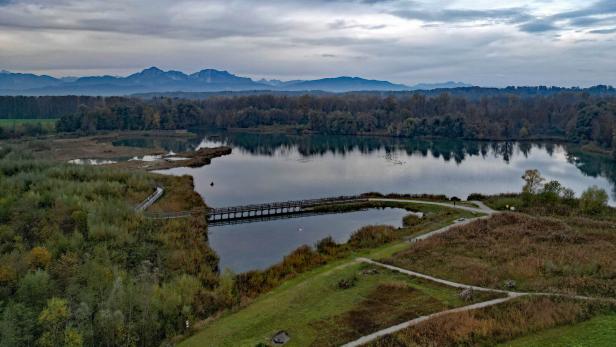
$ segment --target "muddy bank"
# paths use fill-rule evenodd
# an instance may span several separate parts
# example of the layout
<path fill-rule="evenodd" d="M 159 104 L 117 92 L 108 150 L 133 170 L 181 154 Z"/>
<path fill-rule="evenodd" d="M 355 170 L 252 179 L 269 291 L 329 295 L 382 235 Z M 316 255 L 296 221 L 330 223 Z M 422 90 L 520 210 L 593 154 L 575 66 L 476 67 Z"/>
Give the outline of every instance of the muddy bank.
<path fill-rule="evenodd" d="M 177 153 L 172 153 L 159 146 L 149 147 L 136 147 L 113 144 L 117 141 L 127 139 L 171 138 L 178 141 L 187 141 L 194 138 L 195 134 L 185 131 L 129 131 L 125 132 L 112 132 L 79 137 L 69 136 L 51 136 L 34 140 L 20 140 L 11 142 L 30 150 L 38 159 L 48 159 L 86 165 L 97 165 L 129 169 L 138 169 L 150 171 L 168 169 L 178 167 L 198 167 L 210 164 L 211 159 L 230 154 L 232 148 L 224 146 L 211 148 L 202 148 L 196 151 L 189 151 Z"/>
<path fill-rule="evenodd" d="M 51 159 L 61 161 L 67 161 L 77 159 L 96 159 L 109 160 L 126 159 L 148 155 L 163 155 L 167 152 L 162 148 L 157 147 L 153 148 L 143 148 L 124 146 L 114 146 L 113 142 L 121 139 L 162 137 L 175 138 L 179 140 L 193 138 L 194 134 L 183 131 L 158 131 L 154 132 L 138 131 L 132 131 L 128 132 L 115 132 L 78 137 L 68 136 L 51 136 L 37 139 L 21 140 L 13 142 L 18 145 L 22 145 L 26 148 L 32 151 L 37 158 L 46 159 Z"/>
<path fill-rule="evenodd" d="M 212 159 L 226 155 L 231 154 L 232 150 L 230 147 L 224 146 L 219 147 L 207 148 L 202 148 L 196 151 L 188 152 L 183 152 L 171 155 L 165 155 L 159 154 L 149 158 L 141 158 L 147 160 L 132 160 L 119 162 L 107 165 L 107 166 L 134 169 L 141 169 L 149 171 L 169 169 L 179 167 L 199 167 L 210 164 Z"/>

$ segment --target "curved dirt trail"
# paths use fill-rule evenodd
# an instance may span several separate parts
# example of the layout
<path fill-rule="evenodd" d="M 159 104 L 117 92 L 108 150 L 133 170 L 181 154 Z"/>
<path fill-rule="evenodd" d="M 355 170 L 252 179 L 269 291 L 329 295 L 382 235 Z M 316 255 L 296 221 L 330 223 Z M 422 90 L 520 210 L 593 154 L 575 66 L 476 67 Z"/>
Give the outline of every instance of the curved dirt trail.
<path fill-rule="evenodd" d="M 431 314 L 429 315 L 419 317 L 414 319 L 373 333 L 362 337 L 356 340 L 343 345 L 341 347 L 358 347 L 373 341 L 380 337 L 388 335 L 437 317 L 448 314 L 453 313 L 467 311 L 482 308 L 499 304 L 520 296 L 508 296 L 506 297 L 492 300 L 456 308 Z"/>
<path fill-rule="evenodd" d="M 399 331 L 436 317 L 451 313 L 468 311 L 495 305 L 517 298 L 525 296 L 543 296 L 562 297 L 583 300 L 603 301 L 607 302 L 616 303 L 616 299 L 594 297 L 557 293 L 524 292 L 508 291 L 463 284 L 435 277 L 379 262 L 366 258 L 357 258 L 357 261 L 364 262 L 415 277 L 424 279 L 452 287 L 462 289 L 470 289 L 478 291 L 491 292 L 506 294 L 506 297 L 483 302 L 447 310 L 416 318 L 378 331 L 364 336 L 354 341 L 344 344 L 343 347 L 354 347 L 361 346 L 375 340 L 380 337 L 395 333 Z M 408 242 L 414 242 L 426 239 L 435 235 L 446 232 L 455 227 L 467 224 L 480 219 L 485 219 L 498 212 L 490 208 L 481 202 L 473 201 L 480 208 L 476 208 L 433 202 L 427 202 L 415 200 L 389 199 L 369 199 L 375 201 L 411 202 L 443 206 L 487 214 L 487 216 L 478 217 L 459 221 L 437 230 L 409 239 Z"/>
<path fill-rule="evenodd" d="M 394 202 L 409 203 L 414 203 L 428 205 L 433 205 L 452 208 L 478 213 L 482 213 L 490 215 L 498 212 L 490 208 L 481 202 L 477 201 L 468 201 L 478 206 L 477 208 L 468 206 L 460 205 L 454 205 L 449 203 L 445 203 L 429 201 L 422 200 L 404 199 L 375 198 L 369 198 L 368 201 Z"/>

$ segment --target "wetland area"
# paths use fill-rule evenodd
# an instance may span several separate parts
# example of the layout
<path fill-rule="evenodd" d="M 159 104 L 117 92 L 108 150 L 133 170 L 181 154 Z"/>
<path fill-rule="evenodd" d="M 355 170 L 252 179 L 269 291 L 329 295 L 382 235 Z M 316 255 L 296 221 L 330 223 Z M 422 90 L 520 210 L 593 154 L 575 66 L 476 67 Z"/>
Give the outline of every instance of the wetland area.
<path fill-rule="evenodd" d="M 527 168 L 536 168 L 548 179 L 553 179 L 574 190 L 578 195 L 589 186 L 596 185 L 610 192 L 610 204 L 614 204 L 614 182 L 616 178 L 616 165 L 607 158 L 582 152 L 563 144 L 401 139 L 384 137 L 308 136 L 230 132 L 195 132 L 195 136 L 123 138 L 112 142 L 117 146 L 146 149 L 161 148 L 165 151 L 182 152 L 225 146 L 232 148 L 231 154 L 215 159 L 208 165 L 194 168 L 180 167 L 155 172 L 174 175 L 189 175 L 193 177 L 196 191 L 201 195 L 208 206 L 221 207 L 270 202 L 360 194 L 367 192 L 422 194 L 427 193 L 459 197 L 463 199 L 475 191 L 484 193 L 519 192 L 523 184 L 520 177 Z M 220 267 L 239 271 L 265 268 L 279 261 L 292 250 L 303 244 L 311 245 L 326 236 L 332 236 L 338 242 L 346 242 L 353 231 L 364 225 L 383 224 L 399 227 L 406 211 L 398 209 L 373 209 L 333 215 L 316 216 L 233 225 L 210 226 L 209 241 L 221 258 Z"/>

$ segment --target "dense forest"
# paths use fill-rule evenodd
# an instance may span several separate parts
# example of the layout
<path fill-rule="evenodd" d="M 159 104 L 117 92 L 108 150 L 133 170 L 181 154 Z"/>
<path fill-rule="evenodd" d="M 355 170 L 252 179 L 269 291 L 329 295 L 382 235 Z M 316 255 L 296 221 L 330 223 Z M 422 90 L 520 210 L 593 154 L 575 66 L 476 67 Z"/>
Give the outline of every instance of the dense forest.
<path fill-rule="evenodd" d="M 4 146 L 0 151 L 0 286 L 0 346 L 155 346 L 168 339 L 187 330 L 192 323 L 226 306 L 220 292 L 217 255 L 208 247 L 204 218 L 183 219 L 167 222 L 145 219 L 143 215 L 133 211 L 133 204 L 152 193 L 154 179 L 173 180 L 144 173 L 56 163 L 35 159 L 23 150 Z M 189 183 L 188 192 L 198 198 Z"/>
<path fill-rule="evenodd" d="M 263 126 L 291 126 L 299 130 L 325 134 L 374 134 L 407 137 L 436 137 L 503 140 L 538 139 L 557 139 L 580 143 L 591 143 L 608 151 L 616 149 L 616 96 L 569 92 L 562 92 L 546 95 L 498 94 L 475 98 L 444 93 L 434 96 L 428 96 L 420 93 L 383 96 L 375 94 L 309 95 L 296 96 L 254 95 L 234 97 L 212 97 L 200 100 L 176 99 L 163 97 L 151 99 L 113 97 L 109 98 L 46 97 L 41 99 L 17 97 L 11 105 L 9 96 L 0 99 L 0 114 L 29 114 L 15 109 L 42 109 L 36 116 L 48 116 L 53 113 L 58 119 L 57 130 L 66 132 L 108 130 L 184 129 L 192 127 L 225 128 L 251 128 Z M 10 104 L 13 111 L 3 109 Z"/>

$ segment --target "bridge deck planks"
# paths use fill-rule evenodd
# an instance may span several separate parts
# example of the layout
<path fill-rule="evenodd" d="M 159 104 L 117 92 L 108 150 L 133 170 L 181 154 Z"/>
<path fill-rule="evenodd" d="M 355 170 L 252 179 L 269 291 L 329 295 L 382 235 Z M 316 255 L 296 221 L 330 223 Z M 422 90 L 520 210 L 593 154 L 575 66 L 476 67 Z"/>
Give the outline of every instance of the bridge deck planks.
<path fill-rule="evenodd" d="M 254 204 L 239 206 L 216 208 L 210 208 L 207 212 L 209 221 L 232 219 L 250 218 L 259 215 L 272 215 L 294 213 L 302 212 L 304 208 L 349 202 L 358 202 L 366 199 L 354 196 L 342 196 L 344 197 L 318 199 L 296 200 L 290 201 L 259 204 Z"/>
<path fill-rule="evenodd" d="M 186 218 L 195 215 L 205 213 L 209 222 L 219 221 L 245 219 L 289 214 L 306 213 L 304 209 L 319 206 L 368 201 L 366 198 L 355 196 L 341 196 L 341 197 L 317 199 L 297 200 L 290 201 L 255 204 L 217 208 L 207 208 L 188 211 L 153 213 L 148 213 L 147 217 L 151 219 L 163 219 Z"/>

